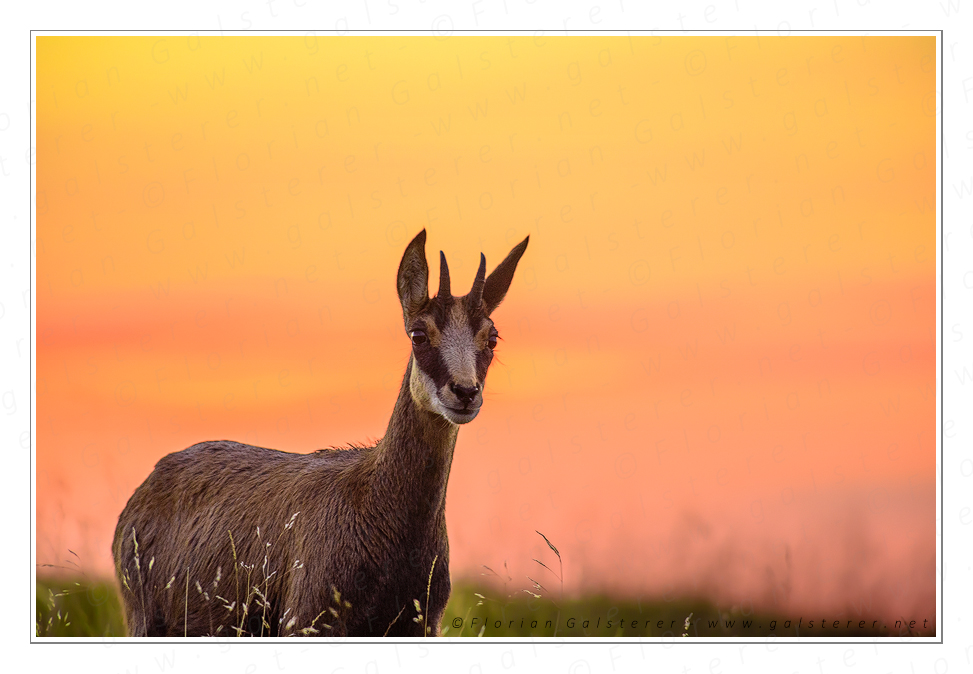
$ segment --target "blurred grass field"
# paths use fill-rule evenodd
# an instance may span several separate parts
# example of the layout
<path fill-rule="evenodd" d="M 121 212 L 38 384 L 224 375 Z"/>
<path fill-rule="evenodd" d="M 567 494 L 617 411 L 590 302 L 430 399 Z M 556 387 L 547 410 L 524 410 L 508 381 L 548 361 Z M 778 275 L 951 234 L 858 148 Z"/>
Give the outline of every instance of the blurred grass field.
<path fill-rule="evenodd" d="M 456 581 L 442 623 L 442 637 L 560 637 L 572 639 L 595 637 L 691 638 L 766 637 L 773 633 L 779 638 L 907 636 L 910 632 L 906 626 L 895 627 L 881 621 L 872 629 L 872 617 L 851 615 L 821 616 L 775 616 L 745 611 L 742 607 L 717 607 L 702 600 L 646 598 L 612 598 L 598 595 L 560 600 L 534 596 L 521 589 L 499 590 L 493 584 L 467 581 Z M 125 637 L 123 617 L 117 590 L 114 581 L 89 581 L 68 577 L 39 577 L 36 586 L 36 637 Z M 934 636 L 934 627 L 912 629 L 911 636 Z M 827 628 L 820 628 L 821 619 L 827 619 Z M 807 630 L 808 620 L 814 620 L 814 627 Z M 866 620 L 866 628 L 858 628 L 861 620 Z M 800 618 L 803 627 L 796 628 Z M 833 620 L 841 624 L 835 629 Z"/>
<path fill-rule="evenodd" d="M 123 613 L 114 581 L 101 581 L 89 582 L 80 578 L 62 577 L 51 577 L 43 579 L 38 577 L 35 590 L 35 635 L 46 637 L 112 637 L 125 636 Z"/>

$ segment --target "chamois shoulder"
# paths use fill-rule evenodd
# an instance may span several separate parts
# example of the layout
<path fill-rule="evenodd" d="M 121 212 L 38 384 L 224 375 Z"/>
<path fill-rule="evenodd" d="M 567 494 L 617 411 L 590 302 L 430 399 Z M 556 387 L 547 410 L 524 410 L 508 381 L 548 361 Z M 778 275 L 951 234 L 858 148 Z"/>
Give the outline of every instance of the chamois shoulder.
<path fill-rule="evenodd" d="M 218 466 L 229 467 L 243 465 L 251 465 L 255 462 L 263 463 L 267 462 L 286 461 L 289 457 L 300 456 L 287 452 L 225 440 L 200 442 L 178 452 L 170 453 L 156 463 L 156 469 L 175 469 L 199 465 L 201 461 L 210 466 Z"/>
<path fill-rule="evenodd" d="M 266 471 L 275 471 L 282 467 L 287 472 L 326 467 L 340 469 L 357 463 L 364 452 L 373 448 L 362 445 L 352 445 L 345 448 L 319 449 L 307 454 L 289 452 L 225 440 L 200 442 L 181 451 L 172 453 L 159 460 L 155 467 L 157 473 L 165 474 L 186 471 L 194 473 L 208 471 L 212 474 L 259 474 Z"/>

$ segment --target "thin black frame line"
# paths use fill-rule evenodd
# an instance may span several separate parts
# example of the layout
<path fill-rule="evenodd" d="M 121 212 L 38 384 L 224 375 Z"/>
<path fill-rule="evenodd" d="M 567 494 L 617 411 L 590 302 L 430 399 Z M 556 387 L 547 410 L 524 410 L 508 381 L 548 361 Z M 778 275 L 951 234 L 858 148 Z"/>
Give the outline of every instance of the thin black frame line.
<path fill-rule="evenodd" d="M 944 233 L 945 227 L 945 220 L 943 207 L 945 178 L 943 153 L 945 129 L 945 107 L 942 103 L 943 87 L 945 65 L 944 54 L 944 29 L 918 29 L 914 30 L 898 29 L 890 29 L 882 33 L 900 33 L 929 32 L 938 33 L 940 48 L 940 65 L 939 92 L 940 128 L 939 161 L 940 173 L 940 195 L 939 206 L 940 230 L 940 273 L 939 278 L 940 300 L 939 304 L 940 316 L 939 326 L 940 334 L 939 355 L 940 359 L 939 422 L 939 454 L 943 454 L 945 438 L 943 432 L 944 398 L 944 339 L 945 287 L 944 281 L 945 263 Z M 33 348 L 34 344 L 33 325 L 35 296 L 34 271 L 33 259 L 30 254 L 30 239 L 28 235 L 28 256 L 30 273 L 31 301 L 29 308 L 29 355 L 32 362 L 34 355 Z M 940 568 L 939 622 L 937 626 L 939 634 L 939 641 L 909 642 L 899 642 L 904 644 L 908 643 L 931 644 L 944 644 L 944 633 L 943 618 L 945 617 L 944 578 Z M 780 641 L 781 644 L 813 644 L 817 643 L 832 644 L 841 644 L 850 643 L 859 644 L 884 643 L 886 642 L 865 641 L 861 642 L 851 641 Z M 940 513 L 943 513 L 945 489 L 943 467 L 944 462 L 940 459 Z M 799 31 L 799 33 L 862 33 L 862 30 L 844 29 L 835 30 L 813 29 L 808 31 Z M 940 539 L 940 567 L 944 562 L 944 544 L 945 532 L 943 518 L 940 517 L 939 529 Z M 86 642 L 49 640 L 35 641 L 36 635 L 32 634 L 30 644 L 39 644 L 50 643 L 55 644 L 104 643 L 102 642 Z M 34 205 L 31 200 L 31 193 L 34 186 L 34 175 L 36 168 L 29 170 L 28 215 Z M 31 108 L 30 96 L 28 95 L 29 140 L 33 135 L 34 119 Z M 403 30 L 383 29 L 374 30 L 355 29 L 347 32 L 385 32 L 401 34 Z M 34 389 L 29 381 L 30 394 L 29 399 L 29 416 L 33 416 Z M 103 32 L 129 32 L 158 33 L 158 30 L 141 30 L 126 31 L 122 29 L 111 29 Z M 517 29 L 505 30 L 501 29 L 490 32 L 501 34 L 512 32 L 535 32 L 528 29 Z M 714 642 L 704 641 L 693 641 L 688 643 L 699 644 L 752 643 L 727 641 Z M 132 642 L 112 642 L 113 643 L 162 644 L 175 642 L 142 641 Z M 377 644 L 391 643 L 396 644 L 413 642 L 385 641 L 372 642 L 364 641 L 354 643 Z M 564 641 L 566 642 L 539 642 L 542 643 L 575 644 L 585 645 L 593 642 Z M 592 643 L 617 644 L 645 643 L 630 640 L 619 642 L 594 642 Z M 34 501 L 34 479 L 30 483 L 31 504 L 36 512 Z M 617 29 L 607 29 L 596 33 L 628 33 L 632 31 L 624 31 Z M 46 29 L 30 29 L 28 39 L 33 40 L 35 32 L 42 32 Z M 303 33 L 312 32 L 293 29 L 286 29 L 272 32 L 294 32 Z M 525 642 L 491 641 L 486 643 L 505 644 L 516 644 Z M 34 450 L 32 457 L 32 464 L 36 456 L 36 434 L 33 434 Z M 694 31 L 690 32 L 727 32 L 722 30 L 708 29 Z M 466 29 L 452 30 L 452 32 L 482 32 Z M 233 32 L 265 32 L 265 31 L 250 29 Z M 439 641 L 434 643 L 445 643 L 462 644 L 467 642 L 450 641 L 445 642 Z M 401 37 L 429 37 L 429 35 L 414 36 L 409 34 Z M 28 91 L 31 84 L 29 68 L 28 69 Z M 36 570 L 36 565 L 31 568 L 32 578 Z M 565 32 L 589 32 L 573 29 Z M 767 32 L 757 29 L 753 33 Z M 32 219 L 28 216 L 28 228 Z M 875 35 L 871 37 L 880 37 L 880 35 Z M 63 30 L 59 32 L 72 32 Z M 656 31 L 662 33 L 669 31 Z"/>

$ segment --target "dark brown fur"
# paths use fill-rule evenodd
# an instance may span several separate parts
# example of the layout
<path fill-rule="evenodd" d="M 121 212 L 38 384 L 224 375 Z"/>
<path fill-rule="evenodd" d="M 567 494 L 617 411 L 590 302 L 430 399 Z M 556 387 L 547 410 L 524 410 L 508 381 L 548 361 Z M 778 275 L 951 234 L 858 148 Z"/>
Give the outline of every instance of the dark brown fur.
<path fill-rule="evenodd" d="M 385 435 L 375 446 L 295 454 L 228 441 L 204 442 L 164 457 L 130 499 L 118 520 L 112 551 L 131 636 L 233 635 L 422 636 L 425 624 L 436 635 L 450 592 L 444 499 L 459 426 L 417 404 L 409 386 L 415 355 L 411 358 Z M 414 274 L 425 275 L 424 231 L 410 245 L 400 266 L 399 289 L 407 330 L 421 315 L 442 313 L 454 299 L 447 294 L 430 300 Z M 487 316 L 502 299 L 527 240 L 523 241 L 487 280 L 485 296 L 469 314 Z M 477 356 L 477 369 L 484 376 L 489 362 Z M 419 602 L 425 621 L 416 623 L 415 599 Z M 407 261 L 418 267 L 416 251 L 422 254 L 422 269 L 411 269 Z"/>

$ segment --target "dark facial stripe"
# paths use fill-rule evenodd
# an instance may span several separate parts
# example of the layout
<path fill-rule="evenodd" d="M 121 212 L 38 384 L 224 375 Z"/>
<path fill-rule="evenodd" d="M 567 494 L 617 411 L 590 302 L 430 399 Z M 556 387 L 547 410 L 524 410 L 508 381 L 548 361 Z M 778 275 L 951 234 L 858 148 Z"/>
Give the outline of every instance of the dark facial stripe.
<path fill-rule="evenodd" d="M 479 339 L 480 333 L 484 333 L 484 314 L 478 310 L 471 317 L 465 310 L 465 305 L 460 304 L 461 311 L 457 311 L 457 304 L 462 302 L 462 298 L 447 297 L 447 298 L 436 297 L 431 299 L 424 309 L 423 314 L 417 317 L 417 325 L 422 325 L 430 333 L 428 322 L 435 326 L 437 334 L 425 344 L 413 347 L 415 360 L 420 369 L 432 380 L 438 391 L 453 382 L 453 376 L 441 352 L 443 335 L 450 321 L 464 321 L 474 334 L 474 347 L 481 346 L 474 355 L 473 367 L 478 384 L 482 385 L 492 359 L 492 353 L 486 346 L 484 339 Z"/>
<path fill-rule="evenodd" d="M 428 313 L 441 333 L 445 329 L 452 307 L 456 300 L 452 297 L 442 298 L 437 298 L 431 302 Z"/>
<path fill-rule="evenodd" d="M 431 378 L 438 390 L 447 385 L 450 380 L 450 374 L 438 348 L 434 348 L 427 344 L 413 348 L 415 359 L 420 369 Z"/>
<path fill-rule="evenodd" d="M 478 381 L 482 387 L 485 380 L 486 375 L 493 358 L 492 352 L 487 347 L 477 353 L 476 360 L 476 368 Z"/>

